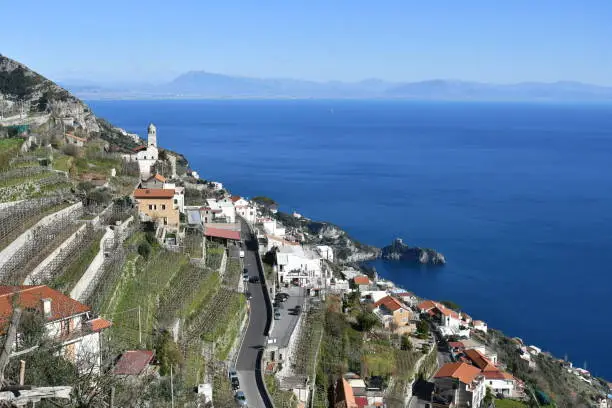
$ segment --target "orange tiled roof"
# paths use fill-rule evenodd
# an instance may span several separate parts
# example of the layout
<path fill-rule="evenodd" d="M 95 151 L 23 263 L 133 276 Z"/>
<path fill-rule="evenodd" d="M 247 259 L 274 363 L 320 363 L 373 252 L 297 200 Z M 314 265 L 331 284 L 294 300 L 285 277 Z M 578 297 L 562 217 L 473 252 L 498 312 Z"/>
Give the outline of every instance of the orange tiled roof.
<path fill-rule="evenodd" d="M 356 408 L 358 407 L 356 403 L 354 394 L 352 388 L 349 383 L 346 379 L 342 378 L 342 391 L 346 405 L 346 408 Z"/>
<path fill-rule="evenodd" d="M 434 378 L 447 378 L 449 377 L 457 379 L 465 384 L 470 384 L 480 373 L 480 369 L 474 366 L 465 363 L 457 362 L 455 363 L 448 363 L 441 367 L 437 373 L 435 374 Z"/>
<path fill-rule="evenodd" d="M 438 303 L 430 300 L 425 300 L 418 304 L 417 308 L 423 311 L 428 311 L 437 307 L 438 305 Z"/>
<path fill-rule="evenodd" d="M 484 372 L 487 371 L 497 371 L 498 368 L 480 352 L 474 349 L 464 350 L 464 354 L 473 362 L 473 364 L 477 367 Z"/>
<path fill-rule="evenodd" d="M 91 326 L 92 331 L 93 331 L 97 332 L 105 329 L 111 327 L 112 323 L 109 321 L 105 319 L 101 318 L 95 318 L 88 322 Z"/>
<path fill-rule="evenodd" d="M 66 133 L 66 137 L 69 138 L 70 138 L 83 142 L 87 142 L 87 139 L 85 138 L 79 137 L 70 133 Z"/>
<path fill-rule="evenodd" d="M 175 192 L 171 189 L 136 189 L 134 192 L 134 197 L 138 199 L 155 199 L 155 198 L 159 199 L 163 198 L 164 199 L 172 198 Z"/>
<path fill-rule="evenodd" d="M 358 285 L 366 285 L 370 284 L 370 281 L 368 277 L 364 275 L 360 275 L 362 276 L 357 276 L 353 279 L 355 284 Z"/>
<path fill-rule="evenodd" d="M 240 200 L 242 198 L 239 196 L 231 196 L 231 201 L 235 203 L 236 202 Z"/>
<path fill-rule="evenodd" d="M 492 370 L 494 371 L 489 371 L 483 372 L 484 377 L 487 379 L 491 379 L 491 380 L 495 379 L 506 380 L 515 380 L 514 376 L 504 371 L 498 370 Z"/>
<path fill-rule="evenodd" d="M 2 332 L 5 325 L 10 321 L 13 311 L 13 305 L 17 305 L 24 309 L 34 309 L 43 312 L 42 307 L 42 299 L 51 299 L 51 314 L 47 319 L 48 321 L 59 320 L 72 316 L 81 314 L 90 311 L 90 307 L 83 304 L 55 290 L 43 285 L 35 286 L 24 285 L 22 286 L 0 286 L 0 332 Z"/>
<path fill-rule="evenodd" d="M 166 181 L 166 178 L 163 176 L 157 173 L 151 178 L 153 178 L 163 183 L 167 182 Z"/>
<path fill-rule="evenodd" d="M 383 306 L 387 309 L 392 312 L 394 312 L 402 308 L 406 309 L 406 307 L 400 302 L 396 299 L 390 296 L 386 296 L 378 300 L 374 305 L 374 307 L 378 307 Z"/>
<path fill-rule="evenodd" d="M 487 324 L 483 321 L 479 320 L 474 320 L 476 321 L 472 321 L 472 325 L 474 326 L 478 326 L 485 325 Z"/>

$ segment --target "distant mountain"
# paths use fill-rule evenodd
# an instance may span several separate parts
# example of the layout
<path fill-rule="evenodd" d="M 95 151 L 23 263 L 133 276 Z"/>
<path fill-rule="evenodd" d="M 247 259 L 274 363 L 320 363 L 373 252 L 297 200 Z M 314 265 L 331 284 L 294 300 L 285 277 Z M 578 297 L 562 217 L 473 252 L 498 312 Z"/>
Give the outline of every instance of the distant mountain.
<path fill-rule="evenodd" d="M 548 83 L 538 82 L 526 82 L 514 84 L 495 84 L 439 79 L 418 82 L 394 83 L 376 79 L 369 79 L 357 82 L 344 82 L 338 81 L 320 82 L 282 78 L 258 78 L 234 76 L 200 71 L 192 71 L 181 75 L 167 83 L 159 85 L 138 84 L 115 86 L 92 84 L 65 83 L 66 87 L 84 99 L 119 98 L 355 98 L 414 99 L 437 100 L 527 101 L 538 100 L 565 101 L 612 101 L 612 87 L 591 85 L 578 82 L 564 81 Z"/>

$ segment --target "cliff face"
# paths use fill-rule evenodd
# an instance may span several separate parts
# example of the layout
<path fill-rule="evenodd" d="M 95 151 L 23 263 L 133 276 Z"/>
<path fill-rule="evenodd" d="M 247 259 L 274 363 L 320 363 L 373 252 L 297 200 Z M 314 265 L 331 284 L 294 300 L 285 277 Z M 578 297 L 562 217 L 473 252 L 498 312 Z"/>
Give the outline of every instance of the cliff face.
<path fill-rule="evenodd" d="M 29 120 L 37 124 L 41 124 L 53 118 L 71 122 L 76 127 L 81 128 L 87 132 L 100 132 L 100 127 L 96 118 L 87 105 L 56 84 L 33 71 L 24 65 L 7 57 L 0 55 L 0 99 L 1 109 L 4 114 L 5 120 L 18 115 L 18 120 L 22 121 L 21 115 L 27 115 Z"/>
<path fill-rule="evenodd" d="M 411 247 L 403 243 L 402 238 L 396 238 L 391 245 L 382 248 L 381 255 L 382 259 L 397 260 L 404 260 L 416 262 L 423 264 L 445 264 L 446 262 L 445 257 L 440 253 L 432 249 L 416 247 Z"/>
<path fill-rule="evenodd" d="M 324 222 L 309 222 L 307 226 L 315 241 L 323 245 L 327 245 L 333 248 L 336 255 L 337 260 L 341 262 L 355 262 L 364 261 L 377 258 L 380 254 L 380 249 L 375 247 L 363 244 L 353 239 L 342 229 L 332 224 Z"/>

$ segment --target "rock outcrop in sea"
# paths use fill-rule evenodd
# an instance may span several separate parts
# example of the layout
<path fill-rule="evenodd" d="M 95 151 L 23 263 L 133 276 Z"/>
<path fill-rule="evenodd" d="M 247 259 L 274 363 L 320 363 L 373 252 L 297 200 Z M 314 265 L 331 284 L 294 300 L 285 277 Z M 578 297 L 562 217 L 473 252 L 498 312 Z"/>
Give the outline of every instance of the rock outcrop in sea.
<path fill-rule="evenodd" d="M 382 247 L 381 258 L 391 260 L 403 260 L 417 262 L 423 264 L 441 265 L 446 263 L 444 255 L 432 249 L 416 247 L 411 247 L 404 243 L 401 238 L 396 238 L 391 245 Z"/>

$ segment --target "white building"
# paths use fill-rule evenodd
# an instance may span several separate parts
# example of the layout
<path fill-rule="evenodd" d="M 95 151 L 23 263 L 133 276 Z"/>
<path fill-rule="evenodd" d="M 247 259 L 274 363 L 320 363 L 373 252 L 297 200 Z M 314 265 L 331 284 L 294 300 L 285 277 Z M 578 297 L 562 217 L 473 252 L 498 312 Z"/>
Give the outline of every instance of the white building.
<path fill-rule="evenodd" d="M 91 308 L 61 293 L 46 286 L 0 286 L 0 319 L 1 331 L 6 330 L 6 326 L 10 320 L 15 306 L 19 306 L 24 312 L 29 311 L 39 313 L 44 321 L 45 334 L 60 344 L 60 352 L 63 357 L 72 362 L 82 371 L 93 370 L 98 371 L 101 365 L 100 350 L 100 332 L 111 326 L 110 322 L 101 318 L 92 318 Z M 18 353 L 22 348 L 19 332 L 13 350 Z"/>
<path fill-rule="evenodd" d="M 252 224 L 255 223 L 257 213 L 255 205 L 251 203 L 245 199 L 239 196 L 232 196 L 231 200 L 234 206 L 236 214 L 244 218 L 248 222 Z"/>
<path fill-rule="evenodd" d="M 163 183 L 163 189 L 169 189 L 174 190 L 174 194 L 173 201 L 174 205 L 181 213 L 185 213 L 184 195 L 185 191 L 184 187 L 178 186 L 173 183 Z"/>
<path fill-rule="evenodd" d="M 219 200 L 207 198 L 208 208 L 210 208 L 211 214 L 215 214 L 215 219 L 224 218 L 226 223 L 234 223 L 236 219 L 236 213 L 235 208 L 230 198 L 226 198 Z"/>
<path fill-rule="evenodd" d="M 502 394 L 505 397 L 512 397 L 516 396 L 515 392 L 516 386 L 516 381 L 514 377 L 510 374 L 506 372 L 499 370 L 494 370 L 492 371 L 484 371 L 483 374 L 485 378 L 485 383 L 486 387 L 490 388 L 494 395 Z"/>
<path fill-rule="evenodd" d="M 476 321 L 472 321 L 472 327 L 476 330 L 483 331 L 481 332 L 487 333 L 488 328 L 486 323 L 484 321 L 478 320 L 474 320 Z"/>
<path fill-rule="evenodd" d="M 284 238 L 286 233 L 285 227 L 283 226 L 274 219 L 272 218 L 266 217 L 264 218 L 259 218 L 257 222 L 261 223 L 266 234 L 273 235 L 277 237 Z"/>
<path fill-rule="evenodd" d="M 212 187 L 214 191 L 219 191 L 223 189 L 223 184 L 219 182 L 211 181 L 210 184 Z"/>
<path fill-rule="evenodd" d="M 138 163 L 141 177 L 141 179 L 148 179 L 151 175 L 151 167 L 158 161 L 158 153 L 156 127 L 152 123 L 148 127 L 147 146 L 140 146 L 134 149 L 135 154 L 128 155 L 124 155 L 124 159 L 130 161 L 135 161 Z"/>
<path fill-rule="evenodd" d="M 316 252 L 309 248 L 298 245 L 287 245 L 280 248 L 276 255 L 277 259 L 279 284 L 294 283 L 302 286 L 313 285 L 322 285 L 323 272 L 321 264 L 321 258 Z"/>
<path fill-rule="evenodd" d="M 315 247 L 321 258 L 333 263 L 334 261 L 334 255 L 333 250 L 330 246 L 324 245 L 319 245 Z"/>
<path fill-rule="evenodd" d="M 434 377 L 435 388 L 435 393 L 453 403 L 458 407 L 479 407 L 486 394 L 485 382 L 483 377 L 479 368 L 464 363 L 458 362 L 456 363 L 448 363 L 441 367 Z"/>

